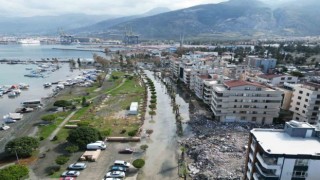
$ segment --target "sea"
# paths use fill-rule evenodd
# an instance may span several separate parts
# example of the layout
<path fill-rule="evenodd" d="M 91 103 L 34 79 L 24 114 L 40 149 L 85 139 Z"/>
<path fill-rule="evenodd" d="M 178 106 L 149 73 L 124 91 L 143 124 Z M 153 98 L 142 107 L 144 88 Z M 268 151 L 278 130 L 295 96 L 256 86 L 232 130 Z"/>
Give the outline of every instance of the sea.
<path fill-rule="evenodd" d="M 23 101 L 39 99 L 49 96 L 52 92 L 52 88 L 45 89 L 42 84 L 49 82 L 64 81 L 80 74 L 82 70 L 70 70 L 69 63 L 59 63 L 62 67 L 58 70 L 54 72 L 44 72 L 44 78 L 33 78 L 23 76 L 30 73 L 30 70 L 26 69 L 36 69 L 38 65 L 34 64 L 14 64 L 12 65 L 4 63 L 0 64 L 0 86 L 6 85 L 10 86 L 12 85 L 16 85 L 20 83 L 25 83 L 30 85 L 29 90 L 22 90 L 21 94 L 14 98 L 9 98 L 6 94 L 0 97 L 0 122 L 2 121 L 2 117 L 10 112 L 14 112 L 17 108 L 21 107 L 21 104 Z M 78 48 L 78 46 L 45 45 L 0 45 L 0 60 L 4 59 L 13 60 L 21 60 L 32 61 L 44 59 L 48 59 L 56 58 L 60 60 L 84 58 L 93 58 L 93 53 L 97 52 L 85 51 L 66 50 L 54 49 L 57 48 Z M 104 55 L 101 52 L 100 55 Z"/>

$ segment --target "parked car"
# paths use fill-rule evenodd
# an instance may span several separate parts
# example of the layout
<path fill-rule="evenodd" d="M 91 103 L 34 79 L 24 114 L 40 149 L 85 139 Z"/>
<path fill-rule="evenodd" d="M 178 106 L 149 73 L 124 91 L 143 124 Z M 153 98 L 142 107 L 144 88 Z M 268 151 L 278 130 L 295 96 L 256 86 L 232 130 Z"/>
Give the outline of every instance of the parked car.
<path fill-rule="evenodd" d="M 69 177 L 76 177 L 80 175 L 80 171 L 66 171 L 64 172 L 63 172 L 61 176 L 64 177 L 68 176 Z"/>
<path fill-rule="evenodd" d="M 68 169 L 73 170 L 82 170 L 86 168 L 87 167 L 85 163 L 74 163 L 70 165 L 69 164 Z"/>
<path fill-rule="evenodd" d="M 76 178 L 74 177 L 63 177 L 58 180 L 76 180 Z"/>
<path fill-rule="evenodd" d="M 125 173 L 121 171 L 112 171 L 108 172 L 105 176 L 107 178 L 124 178 L 125 177 Z"/>
<path fill-rule="evenodd" d="M 126 172 L 127 170 L 127 168 L 123 166 L 115 166 L 115 165 L 111 167 L 110 171 L 121 171 Z"/>
<path fill-rule="evenodd" d="M 94 143 L 87 144 L 86 148 L 89 150 L 95 150 L 99 149 L 102 150 L 106 149 L 106 144 L 102 141 L 97 141 Z"/>
<path fill-rule="evenodd" d="M 118 151 L 120 154 L 132 154 L 134 151 L 130 148 L 124 148 L 126 149 L 122 149 Z"/>
<path fill-rule="evenodd" d="M 122 160 L 116 160 L 114 163 L 114 165 L 118 166 L 122 166 L 128 168 L 132 165 L 131 164 Z"/>
<path fill-rule="evenodd" d="M 121 178 L 106 178 L 103 180 L 121 180 Z"/>

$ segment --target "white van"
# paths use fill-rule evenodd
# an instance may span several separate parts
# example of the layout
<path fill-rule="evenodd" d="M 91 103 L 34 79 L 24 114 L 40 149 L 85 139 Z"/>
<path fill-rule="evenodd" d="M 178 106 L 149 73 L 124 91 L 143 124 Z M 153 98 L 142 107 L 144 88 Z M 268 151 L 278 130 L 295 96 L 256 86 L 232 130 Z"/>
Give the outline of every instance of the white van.
<path fill-rule="evenodd" d="M 90 150 L 97 150 L 98 149 L 102 150 L 106 149 L 106 144 L 102 141 L 97 141 L 94 143 L 87 144 L 87 149 Z"/>

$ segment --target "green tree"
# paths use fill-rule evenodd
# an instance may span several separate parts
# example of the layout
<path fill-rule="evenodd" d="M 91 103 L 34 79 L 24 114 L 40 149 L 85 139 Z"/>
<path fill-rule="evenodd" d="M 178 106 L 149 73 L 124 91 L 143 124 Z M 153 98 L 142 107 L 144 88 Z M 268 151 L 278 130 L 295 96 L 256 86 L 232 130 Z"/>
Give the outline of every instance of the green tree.
<path fill-rule="evenodd" d="M 132 164 L 135 168 L 139 169 L 143 167 L 145 165 L 145 161 L 142 159 L 137 159 L 135 160 L 134 160 Z"/>
<path fill-rule="evenodd" d="M 62 165 L 68 162 L 69 161 L 69 157 L 62 155 L 61 155 L 57 157 L 55 161 L 57 163 L 55 164 Z"/>
<path fill-rule="evenodd" d="M 141 145 L 140 148 L 141 150 L 146 151 L 148 147 L 148 145 L 144 144 L 145 145 Z"/>
<path fill-rule="evenodd" d="M 9 166 L 3 169 L 0 169 L 0 179 L 3 180 L 17 180 L 22 178 L 26 178 L 27 177 L 29 173 L 29 169 L 26 166 L 22 165 L 11 165 L 13 166 Z"/>
<path fill-rule="evenodd" d="M 8 142 L 5 147 L 5 152 L 11 155 L 15 155 L 16 152 L 19 157 L 29 157 L 31 156 L 33 151 L 39 147 L 39 142 L 36 138 L 30 137 L 20 137 L 22 138 L 17 138 L 13 140 Z"/>
<path fill-rule="evenodd" d="M 302 72 L 297 71 L 293 71 L 289 73 L 293 76 L 300 77 L 304 77 L 304 74 L 300 73 Z"/>
<path fill-rule="evenodd" d="M 62 107 L 64 111 L 66 109 L 64 108 L 71 106 L 72 104 L 72 103 L 66 100 L 58 100 L 56 101 L 55 101 L 53 105 L 58 107 Z"/>
<path fill-rule="evenodd" d="M 85 149 L 87 144 L 94 142 L 98 140 L 102 139 L 101 133 L 97 130 L 93 128 L 85 126 L 84 126 L 76 129 L 74 129 L 69 132 L 69 136 L 67 138 L 68 141 L 76 145 L 81 149 Z"/>

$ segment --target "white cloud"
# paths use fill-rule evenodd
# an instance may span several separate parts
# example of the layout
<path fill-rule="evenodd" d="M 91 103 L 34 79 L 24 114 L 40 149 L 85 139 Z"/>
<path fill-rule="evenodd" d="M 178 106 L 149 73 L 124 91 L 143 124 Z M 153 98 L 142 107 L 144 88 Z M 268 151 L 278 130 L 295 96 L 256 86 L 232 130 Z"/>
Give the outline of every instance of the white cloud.
<path fill-rule="evenodd" d="M 0 0 L 0 15 L 5 16 L 25 16 L 48 15 L 57 15 L 71 13 L 99 14 L 126 15 L 141 14 L 151 9 L 158 7 L 166 7 L 173 10 L 192 6 L 200 4 L 217 3 L 227 0 L 75 0 L 9 0 Z"/>

